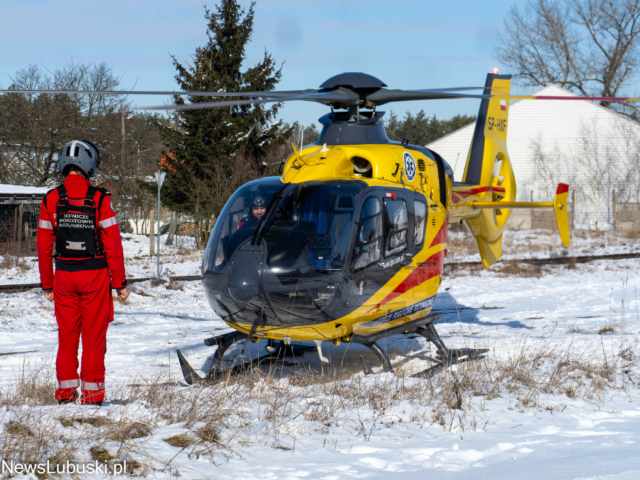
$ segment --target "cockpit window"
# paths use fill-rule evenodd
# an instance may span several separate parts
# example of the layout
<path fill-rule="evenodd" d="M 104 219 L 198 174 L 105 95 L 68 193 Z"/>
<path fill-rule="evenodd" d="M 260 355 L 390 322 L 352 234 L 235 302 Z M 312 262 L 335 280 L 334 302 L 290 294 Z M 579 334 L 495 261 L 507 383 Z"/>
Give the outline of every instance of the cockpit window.
<path fill-rule="evenodd" d="M 353 215 L 357 198 L 364 186 L 354 183 L 344 183 L 332 184 L 311 183 L 292 185 L 284 192 L 279 204 L 264 229 L 263 236 L 267 244 L 267 264 L 275 275 L 292 275 L 297 278 L 318 273 L 325 274 L 340 270 L 344 263 L 348 250 L 349 237 L 353 224 Z"/>
<path fill-rule="evenodd" d="M 365 202 L 362 208 L 358 235 L 354 251 L 353 264 L 353 269 L 358 270 L 379 261 L 381 252 L 382 226 L 381 209 L 380 200 L 376 197 L 370 197 Z"/>
<path fill-rule="evenodd" d="M 406 204 L 404 200 L 391 200 L 385 197 L 384 201 L 386 217 L 386 229 L 387 233 L 386 237 L 385 256 L 387 257 L 406 250 L 407 244 L 408 221 Z"/>
<path fill-rule="evenodd" d="M 235 250 L 245 241 L 252 236 L 268 208 L 275 194 L 285 186 L 279 180 L 259 180 L 250 183 L 239 189 L 229 201 L 218 219 L 211 236 L 205 255 L 204 266 L 217 271 L 224 267 Z M 212 263 L 210 256 L 215 251 Z"/>
<path fill-rule="evenodd" d="M 426 206 L 423 202 L 419 201 L 414 201 L 414 243 L 417 247 L 423 243 L 424 239 L 426 220 Z"/>

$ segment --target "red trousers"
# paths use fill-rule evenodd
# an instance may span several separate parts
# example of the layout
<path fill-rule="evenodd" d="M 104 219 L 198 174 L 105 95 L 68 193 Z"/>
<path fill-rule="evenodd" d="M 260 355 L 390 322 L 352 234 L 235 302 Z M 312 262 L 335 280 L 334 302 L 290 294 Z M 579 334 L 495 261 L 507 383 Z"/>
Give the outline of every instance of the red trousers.
<path fill-rule="evenodd" d="M 76 387 L 82 387 L 82 403 L 100 402 L 104 399 L 106 336 L 109 322 L 113 320 L 113 300 L 111 292 L 110 279 L 107 267 L 97 270 L 76 271 L 72 272 L 56 270 L 54 280 L 55 315 L 59 328 L 59 345 L 56 363 L 58 386 L 55 396 L 58 399 L 72 399 L 76 394 Z M 78 350 L 81 337 L 83 346 L 81 368 L 81 376 L 78 375 Z"/>

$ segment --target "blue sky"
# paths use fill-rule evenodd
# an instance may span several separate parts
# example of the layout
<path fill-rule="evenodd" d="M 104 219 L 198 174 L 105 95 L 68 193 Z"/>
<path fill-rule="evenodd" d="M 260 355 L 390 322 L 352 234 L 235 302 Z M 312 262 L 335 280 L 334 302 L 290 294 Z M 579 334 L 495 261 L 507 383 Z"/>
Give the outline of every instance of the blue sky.
<path fill-rule="evenodd" d="M 362 71 L 376 76 L 393 88 L 418 88 L 483 85 L 486 73 L 499 64 L 494 56 L 504 18 L 515 0 L 383 1 L 337 0 L 313 1 L 257 0 L 253 39 L 247 50 L 247 66 L 258 62 L 266 48 L 279 63 L 285 61 L 280 89 L 316 88 L 327 78 L 346 71 Z M 96 1 L 62 0 L 0 1 L 0 85 L 7 86 L 12 73 L 35 62 L 53 70 L 68 62 L 106 62 L 123 78 L 122 86 L 126 88 L 170 90 L 176 88 L 170 54 L 186 62 L 196 47 L 205 44 L 204 0 L 127 0 Z M 476 114 L 478 100 L 435 101 L 394 104 L 392 108 L 397 113 L 424 111 L 445 118 L 458 114 Z M 292 101 L 281 110 L 281 118 L 290 123 L 298 120 L 307 126 L 326 112 L 326 106 Z M 164 103 L 164 97 L 133 99 L 140 106 Z M 211 9 L 216 3 L 210 0 L 207 4 Z M 248 6 L 250 2 L 241 0 L 241 5 Z"/>

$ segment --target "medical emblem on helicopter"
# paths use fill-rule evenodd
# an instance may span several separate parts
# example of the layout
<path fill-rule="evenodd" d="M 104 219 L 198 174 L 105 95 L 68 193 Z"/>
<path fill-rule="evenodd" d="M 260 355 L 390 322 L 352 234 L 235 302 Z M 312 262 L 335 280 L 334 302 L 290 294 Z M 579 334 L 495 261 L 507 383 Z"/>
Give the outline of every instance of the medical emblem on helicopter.
<path fill-rule="evenodd" d="M 407 180 L 411 182 L 414 180 L 416 173 L 416 163 L 412 155 L 408 152 L 404 152 L 403 155 L 405 172 Z"/>

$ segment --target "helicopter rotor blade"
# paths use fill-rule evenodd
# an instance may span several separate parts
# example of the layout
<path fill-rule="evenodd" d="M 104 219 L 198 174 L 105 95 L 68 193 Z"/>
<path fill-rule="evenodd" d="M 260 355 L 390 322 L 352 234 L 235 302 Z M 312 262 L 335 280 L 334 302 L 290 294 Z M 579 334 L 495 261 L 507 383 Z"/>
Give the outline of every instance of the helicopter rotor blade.
<path fill-rule="evenodd" d="M 209 92 L 187 91 L 102 91 L 80 90 L 59 90 L 47 89 L 25 90 L 12 90 L 0 90 L 0 93 L 29 94 L 71 94 L 94 95 L 114 95 L 118 96 L 137 95 L 161 95 L 182 96 L 205 97 L 250 97 L 273 98 L 288 97 L 319 92 L 314 89 L 287 91 L 259 91 L 237 92 Z"/>
<path fill-rule="evenodd" d="M 321 92 L 318 89 L 314 89 L 283 91 L 253 91 L 231 92 L 183 91 L 155 91 L 99 90 L 101 91 L 87 90 L 51 89 L 35 89 L 31 90 L 13 89 L 0 89 L 0 93 L 29 94 L 73 94 L 96 95 L 114 95 L 118 96 L 139 95 L 156 95 L 179 96 L 208 97 L 246 97 L 269 98 L 282 98 Z M 425 89 L 415 90 L 409 90 L 412 92 L 440 92 L 489 89 L 492 87 L 456 87 L 452 88 Z"/>
<path fill-rule="evenodd" d="M 349 90 L 336 90 L 334 91 L 320 92 L 281 98 L 272 98 L 224 101 L 218 102 L 203 102 L 187 104 L 177 104 L 160 106 L 138 107 L 133 108 L 136 110 L 194 110 L 234 106 L 249 105 L 268 103 L 275 103 L 291 101 L 309 101 L 327 104 L 331 104 L 335 103 L 348 105 L 355 104 L 359 101 L 359 97 L 356 93 Z"/>
<path fill-rule="evenodd" d="M 461 87 L 409 90 L 380 88 L 371 92 L 359 92 L 349 87 L 340 87 L 332 90 L 318 90 L 312 89 L 284 91 L 207 92 L 185 91 L 103 91 L 47 89 L 22 90 L 8 89 L 0 90 L 1 94 L 54 94 L 111 95 L 123 96 L 134 95 L 161 95 L 203 97 L 250 97 L 245 100 L 233 100 L 217 102 L 204 102 L 144 107 L 136 107 L 135 110 L 187 110 L 294 101 L 310 101 L 341 108 L 359 105 L 378 106 L 393 102 L 427 100 L 454 99 L 483 99 L 498 98 L 508 100 L 538 100 L 624 102 L 639 102 L 640 98 L 630 97 L 597 97 L 513 95 L 501 94 L 499 88 L 491 87 Z M 470 90 L 485 90 L 481 94 L 461 93 Z"/>

